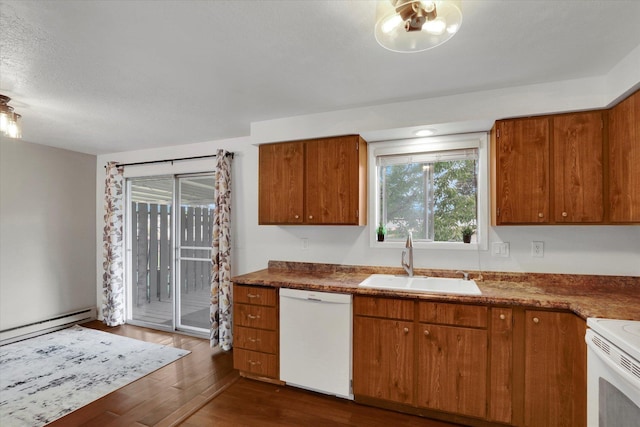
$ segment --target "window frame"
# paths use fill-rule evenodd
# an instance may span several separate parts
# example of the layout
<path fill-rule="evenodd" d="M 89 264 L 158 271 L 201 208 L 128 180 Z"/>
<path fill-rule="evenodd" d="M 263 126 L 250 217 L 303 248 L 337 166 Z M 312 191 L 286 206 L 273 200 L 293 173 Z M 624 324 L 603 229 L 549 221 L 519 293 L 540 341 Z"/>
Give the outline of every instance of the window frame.
<path fill-rule="evenodd" d="M 397 155 L 474 148 L 478 148 L 477 224 L 476 233 L 476 242 L 471 243 L 455 242 L 430 242 L 413 240 L 414 249 L 467 250 L 488 250 L 488 237 L 490 216 L 489 207 L 490 190 L 489 185 L 489 140 L 487 131 L 478 133 L 460 134 L 396 140 L 386 140 L 369 143 L 368 157 L 369 219 L 369 246 L 373 248 L 402 248 L 406 245 L 404 241 L 390 241 L 378 242 L 375 233 L 379 219 L 380 203 L 378 195 L 380 190 L 378 176 L 377 157 L 385 155 Z"/>

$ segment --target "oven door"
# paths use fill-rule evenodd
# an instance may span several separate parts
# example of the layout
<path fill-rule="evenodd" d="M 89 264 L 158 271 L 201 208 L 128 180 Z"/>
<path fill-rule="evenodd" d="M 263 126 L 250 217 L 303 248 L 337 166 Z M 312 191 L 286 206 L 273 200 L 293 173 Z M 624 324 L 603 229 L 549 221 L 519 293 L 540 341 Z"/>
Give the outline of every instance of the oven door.
<path fill-rule="evenodd" d="M 588 427 L 621 427 L 640 426 L 640 363 L 631 358 L 601 336 L 588 329 L 586 339 L 588 347 L 587 362 L 587 415 Z"/>

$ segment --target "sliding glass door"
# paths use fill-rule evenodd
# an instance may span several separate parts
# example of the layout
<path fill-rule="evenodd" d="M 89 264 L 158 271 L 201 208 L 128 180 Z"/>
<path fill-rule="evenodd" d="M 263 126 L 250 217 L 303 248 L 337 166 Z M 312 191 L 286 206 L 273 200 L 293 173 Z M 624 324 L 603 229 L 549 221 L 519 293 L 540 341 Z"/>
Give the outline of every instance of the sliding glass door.
<path fill-rule="evenodd" d="M 181 330 L 204 336 L 208 336 L 211 263 L 211 232 L 213 217 L 214 191 L 214 175 L 209 175 L 136 178 L 127 180 L 128 200 L 127 264 L 128 268 L 128 322 L 164 330 Z"/>

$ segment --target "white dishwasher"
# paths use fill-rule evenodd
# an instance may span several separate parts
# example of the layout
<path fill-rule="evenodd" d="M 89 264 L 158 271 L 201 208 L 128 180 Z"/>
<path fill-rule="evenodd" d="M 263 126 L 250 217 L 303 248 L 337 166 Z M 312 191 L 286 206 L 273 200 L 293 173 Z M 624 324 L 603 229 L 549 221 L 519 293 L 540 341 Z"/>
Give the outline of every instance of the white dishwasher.
<path fill-rule="evenodd" d="M 351 387 L 352 369 L 352 295 L 280 288 L 280 379 L 290 385 L 353 400 Z"/>

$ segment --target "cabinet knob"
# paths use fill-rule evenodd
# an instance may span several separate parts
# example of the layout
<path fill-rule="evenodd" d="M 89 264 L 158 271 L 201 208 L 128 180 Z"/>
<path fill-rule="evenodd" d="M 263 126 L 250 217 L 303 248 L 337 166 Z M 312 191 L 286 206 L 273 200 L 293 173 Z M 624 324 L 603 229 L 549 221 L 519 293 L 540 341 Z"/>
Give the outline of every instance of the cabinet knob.
<path fill-rule="evenodd" d="M 506 316 L 504 314 L 500 314 L 499 318 L 502 320 L 505 320 Z"/>
<path fill-rule="evenodd" d="M 311 215 L 310 214 L 308 218 L 310 219 L 313 219 L 313 216 Z"/>
<path fill-rule="evenodd" d="M 567 217 L 568 216 L 567 212 L 562 212 L 562 217 Z"/>
<path fill-rule="evenodd" d="M 404 329 L 404 333 L 407 334 L 409 332 L 409 328 L 405 327 Z"/>
<path fill-rule="evenodd" d="M 539 318 L 535 317 L 532 319 L 534 323 L 538 324 L 540 322 Z"/>
<path fill-rule="evenodd" d="M 299 215 L 294 215 L 295 220 L 296 219 L 299 219 Z"/>
<path fill-rule="evenodd" d="M 542 213 L 538 213 L 538 217 L 541 218 L 545 217 L 544 216 L 544 214 Z"/>
<path fill-rule="evenodd" d="M 431 333 L 427 330 L 424 330 L 424 334 L 425 336 L 429 336 L 430 334 Z"/>

